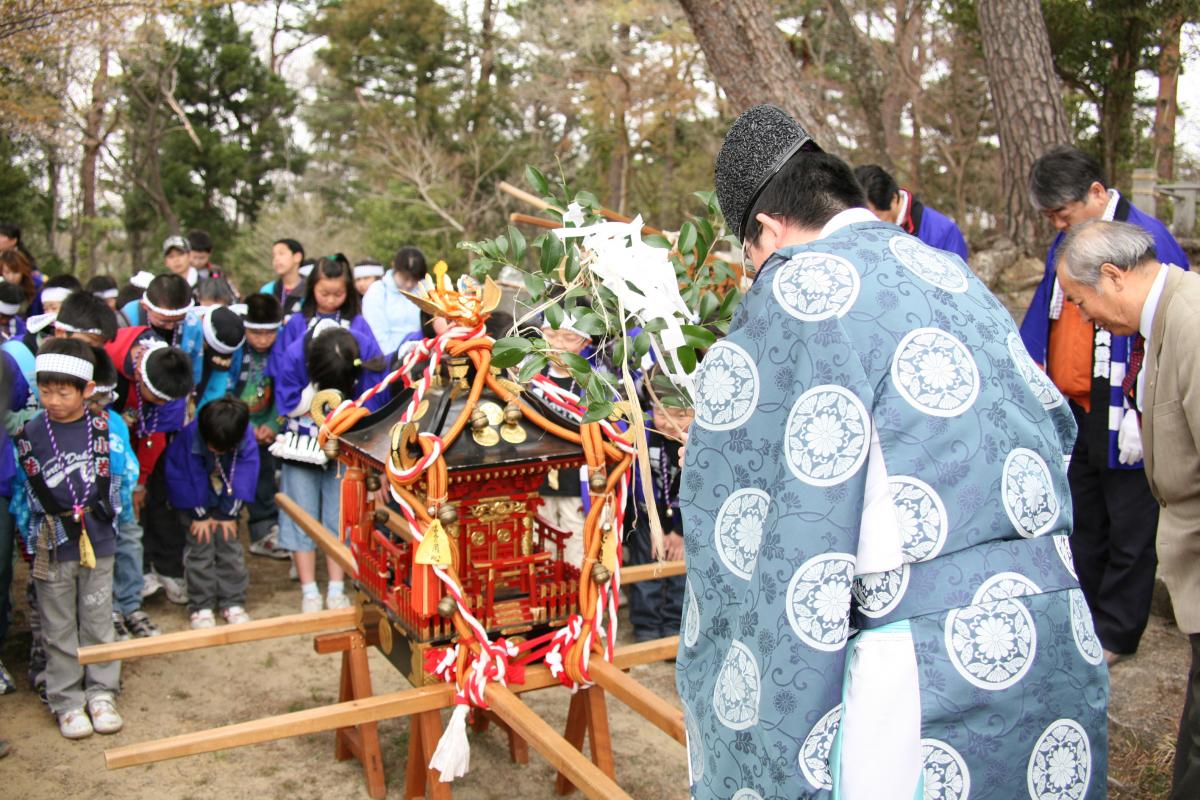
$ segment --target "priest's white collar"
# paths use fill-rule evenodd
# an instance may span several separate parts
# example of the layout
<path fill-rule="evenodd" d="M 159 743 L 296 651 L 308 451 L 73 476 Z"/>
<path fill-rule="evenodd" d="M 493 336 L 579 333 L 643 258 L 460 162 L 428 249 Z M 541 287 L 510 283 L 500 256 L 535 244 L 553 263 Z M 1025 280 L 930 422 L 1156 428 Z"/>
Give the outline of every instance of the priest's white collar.
<path fill-rule="evenodd" d="M 872 212 L 865 208 L 857 207 L 844 210 L 833 217 L 823 226 L 817 239 L 826 238 L 842 228 L 852 224 L 867 222 L 878 223 L 878 219 Z"/>
<path fill-rule="evenodd" d="M 1159 271 L 1144 303 L 1140 318 L 1139 331 L 1145 340 L 1149 341 L 1154 318 L 1164 290 L 1169 268 L 1168 264 L 1160 264 Z"/>

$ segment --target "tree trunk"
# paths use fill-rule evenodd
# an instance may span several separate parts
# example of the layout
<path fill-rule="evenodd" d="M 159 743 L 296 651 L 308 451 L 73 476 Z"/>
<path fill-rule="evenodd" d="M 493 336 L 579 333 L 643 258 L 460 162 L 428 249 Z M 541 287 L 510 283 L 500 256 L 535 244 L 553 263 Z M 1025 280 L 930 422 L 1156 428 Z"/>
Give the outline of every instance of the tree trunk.
<path fill-rule="evenodd" d="M 737 113 L 757 104 L 774 103 L 794 115 L 823 147 L 832 147 L 835 143 L 829 140 L 821 111 L 814 106 L 808 85 L 812 82 L 804 74 L 775 23 L 771 5 L 762 0 L 679 0 L 697 40 L 703 50 L 713 76 Z"/>
<path fill-rule="evenodd" d="M 1136 95 L 1136 80 L 1145 33 L 1144 26 L 1138 14 L 1124 14 L 1124 24 L 1111 43 L 1111 54 L 1106 85 L 1101 99 L 1099 124 L 1102 146 L 1102 159 L 1104 171 L 1110 186 L 1130 187 L 1131 170 L 1129 160 L 1134 150 L 1133 118 Z"/>
<path fill-rule="evenodd" d="M 1055 75 L 1047 33 L 1038 0 L 978 0 L 977 11 L 988 79 L 995 108 L 1003 168 L 1000 207 L 996 210 L 1010 239 L 1027 254 L 1034 255 L 1049 229 L 1027 199 L 1027 181 L 1033 162 L 1053 145 L 1071 143 L 1070 131 L 1058 81 Z"/>
<path fill-rule="evenodd" d="M 1153 132 L 1153 144 L 1154 160 L 1158 179 L 1167 183 L 1175 179 L 1175 132 L 1177 109 L 1177 91 L 1181 60 L 1180 55 L 1181 31 L 1185 18 L 1184 12 L 1180 9 L 1174 11 L 1163 24 L 1161 47 L 1157 65 L 1158 79 L 1158 91 Z"/>
<path fill-rule="evenodd" d="M 83 233 L 87 254 L 88 273 L 95 275 L 97 267 L 96 254 L 99 236 L 96 227 L 97 209 L 96 194 L 97 164 L 100 149 L 103 143 L 105 110 L 108 99 L 107 85 L 108 81 L 108 49 L 102 46 L 99 55 L 99 64 L 93 80 L 91 101 L 85 114 L 80 179 L 81 222 L 84 229 Z"/>

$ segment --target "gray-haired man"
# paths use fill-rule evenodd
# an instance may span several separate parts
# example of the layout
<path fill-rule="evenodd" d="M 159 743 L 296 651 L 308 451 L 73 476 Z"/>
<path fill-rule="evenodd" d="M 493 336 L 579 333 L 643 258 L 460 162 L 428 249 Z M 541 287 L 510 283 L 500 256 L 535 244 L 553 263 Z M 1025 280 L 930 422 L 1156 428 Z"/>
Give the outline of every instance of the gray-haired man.
<path fill-rule="evenodd" d="M 1136 381 L 1127 381 L 1126 389 L 1141 416 L 1146 471 L 1150 489 L 1160 505 L 1157 544 L 1161 572 L 1171 594 L 1178 625 L 1189 637 L 1192 653 L 1186 701 L 1176 746 L 1172 799 L 1200 798 L 1200 390 L 1200 276 L 1159 262 L 1155 255 L 1154 238 L 1137 225 L 1114 222 L 1092 222 L 1071 227 L 1061 249 L 1056 273 L 1067 299 L 1075 303 L 1084 315 L 1115 335 L 1135 335 L 1144 342 L 1145 364 Z"/>

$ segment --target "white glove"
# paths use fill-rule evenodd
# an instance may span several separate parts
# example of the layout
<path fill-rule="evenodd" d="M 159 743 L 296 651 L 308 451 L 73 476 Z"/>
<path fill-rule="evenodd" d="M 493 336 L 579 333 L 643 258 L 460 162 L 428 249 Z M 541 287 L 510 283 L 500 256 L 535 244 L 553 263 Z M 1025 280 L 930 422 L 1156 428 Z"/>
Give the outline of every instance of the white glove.
<path fill-rule="evenodd" d="M 1137 412 L 1132 409 L 1126 409 L 1119 427 L 1118 436 L 1119 463 L 1126 465 L 1131 465 L 1141 460 L 1143 456 L 1143 448 Z"/>

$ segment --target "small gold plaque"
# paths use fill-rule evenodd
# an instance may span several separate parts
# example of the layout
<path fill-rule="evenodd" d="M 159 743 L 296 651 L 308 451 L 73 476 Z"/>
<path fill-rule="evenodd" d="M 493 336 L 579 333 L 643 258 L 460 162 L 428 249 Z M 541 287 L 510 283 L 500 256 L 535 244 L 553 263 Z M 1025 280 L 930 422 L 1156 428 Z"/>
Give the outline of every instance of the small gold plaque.
<path fill-rule="evenodd" d="M 489 425 L 494 426 L 500 425 L 503 421 L 503 410 L 496 402 L 485 401 L 478 404 L 477 408 L 482 411 L 487 417 Z"/>
<path fill-rule="evenodd" d="M 390 655 L 393 648 L 393 640 L 392 625 L 389 619 L 385 615 L 379 619 L 377 626 L 379 636 L 380 648 L 385 654 Z"/>

